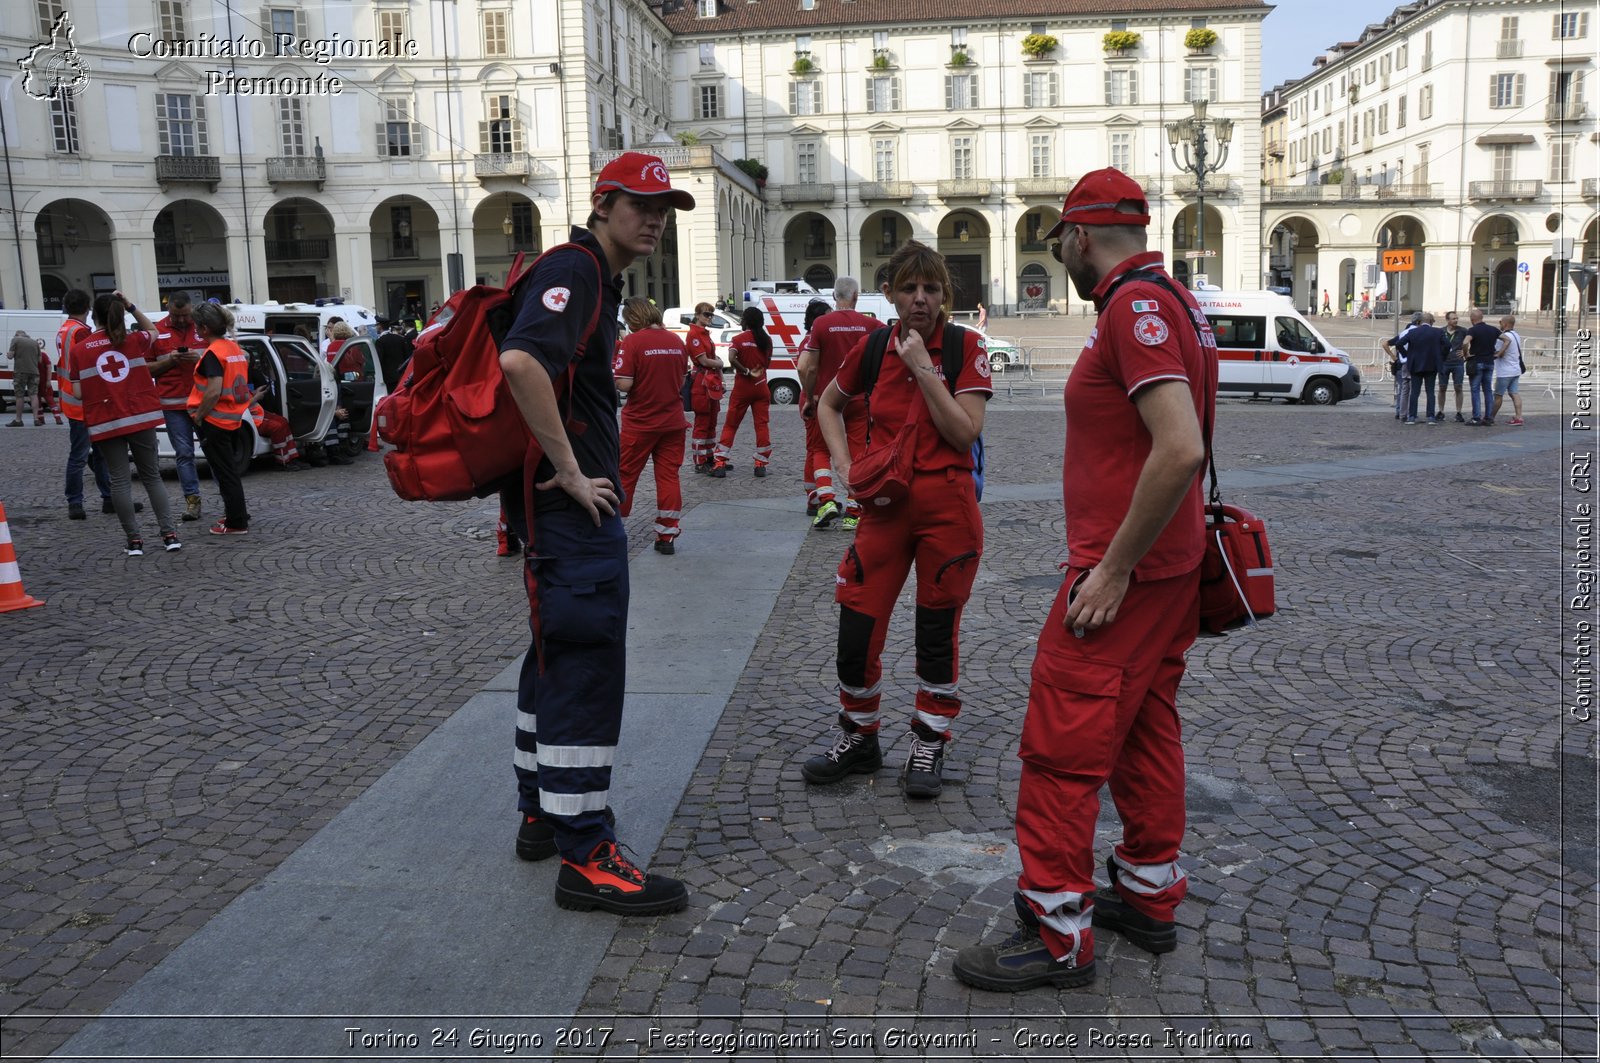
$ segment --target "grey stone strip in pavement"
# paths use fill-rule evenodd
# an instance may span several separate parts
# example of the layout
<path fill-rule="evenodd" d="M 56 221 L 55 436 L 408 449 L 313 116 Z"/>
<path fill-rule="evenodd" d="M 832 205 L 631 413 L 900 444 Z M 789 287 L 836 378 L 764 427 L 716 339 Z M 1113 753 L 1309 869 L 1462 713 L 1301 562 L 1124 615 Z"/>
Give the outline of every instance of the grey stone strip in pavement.
<path fill-rule="evenodd" d="M 557 913 L 550 893 L 556 862 L 525 866 L 510 851 L 516 815 L 509 758 L 517 669 L 513 663 L 290 859 L 206 925 L 64 1046 L 55 1058 L 289 1057 L 359 1055 L 371 1060 L 390 1046 L 398 1059 L 426 1049 L 435 1029 L 468 1038 L 473 1029 L 540 1037 L 550 1050 L 604 959 L 617 924 L 615 916 Z M 792 498 L 706 503 L 687 513 L 679 553 L 669 560 L 646 552 L 633 565 L 629 697 L 614 794 L 624 840 L 645 860 L 654 851 L 774 607 L 806 529 L 795 517 Z M 1555 449 L 1564 437 L 1556 429 L 1374 457 L 1224 471 L 1223 485 L 1237 489 L 1413 471 Z M 1059 483 L 990 488 L 985 503 L 1059 499 Z M 438 1048 L 439 1055 L 465 1054 L 466 1043 Z"/>

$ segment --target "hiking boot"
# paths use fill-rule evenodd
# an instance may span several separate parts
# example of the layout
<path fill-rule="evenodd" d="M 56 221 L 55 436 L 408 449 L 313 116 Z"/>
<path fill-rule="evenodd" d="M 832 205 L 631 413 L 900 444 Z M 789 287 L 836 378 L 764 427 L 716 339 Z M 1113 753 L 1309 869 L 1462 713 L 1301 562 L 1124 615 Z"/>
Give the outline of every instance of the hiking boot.
<path fill-rule="evenodd" d="M 541 861 L 557 854 L 558 850 L 555 840 L 554 824 L 536 815 L 524 814 L 523 822 L 517 834 L 515 852 L 520 859 L 531 862 Z M 616 820 L 613 810 L 608 805 L 604 810 L 604 816 L 608 825 L 614 828 Z"/>
<path fill-rule="evenodd" d="M 841 522 L 841 529 L 847 532 L 853 533 L 858 528 L 860 517 L 852 513 L 846 515 Z"/>
<path fill-rule="evenodd" d="M 754 476 L 758 478 L 764 478 L 767 474 L 767 466 L 758 463 L 754 468 Z"/>
<path fill-rule="evenodd" d="M 680 911 L 687 906 L 687 892 L 683 883 L 675 879 L 646 873 L 621 853 L 615 842 L 606 841 L 599 844 L 584 862 L 579 864 L 563 859 L 555 889 L 556 904 L 563 908 L 581 911 L 598 909 L 620 915 L 653 915 Z"/>
<path fill-rule="evenodd" d="M 840 507 L 832 499 L 821 503 L 817 508 L 812 525 L 813 529 L 824 529 L 832 525 L 840 516 Z"/>
<path fill-rule="evenodd" d="M 1114 887 L 1119 874 L 1113 859 L 1108 858 L 1107 866 L 1113 886 L 1099 889 L 1094 894 L 1093 923 L 1095 927 L 1119 933 L 1131 943 L 1148 952 L 1159 954 L 1170 952 L 1176 948 L 1177 938 L 1175 922 L 1158 920 L 1143 914 L 1126 902 Z"/>
<path fill-rule="evenodd" d="M 953 964 L 953 972 L 960 981 L 978 988 L 1002 992 L 1014 992 L 1043 987 L 1071 988 L 1088 984 L 1095 978 L 1095 964 L 1093 958 L 1079 967 L 1074 959 L 1058 961 L 1051 954 L 1040 936 L 1038 917 L 1018 895 L 1014 901 L 1018 915 L 1015 933 L 996 945 L 975 945 L 960 950 Z"/>
<path fill-rule="evenodd" d="M 725 460 L 718 458 L 713 463 L 708 474 L 715 478 L 725 478 L 727 474 L 728 464 Z"/>
<path fill-rule="evenodd" d="M 654 546 L 654 550 L 659 554 L 671 556 L 675 554 L 675 546 L 673 540 L 669 538 L 655 540 Z"/>
<path fill-rule="evenodd" d="M 69 519 L 74 520 L 86 520 L 86 511 L 82 503 L 69 503 Z"/>
<path fill-rule="evenodd" d="M 941 740 L 927 741 L 913 733 L 907 763 L 902 775 L 902 789 L 907 797 L 925 799 L 937 797 L 942 789 L 942 772 L 945 742 Z"/>
<path fill-rule="evenodd" d="M 144 552 L 142 540 L 136 537 L 130 537 L 127 541 L 126 552 L 127 556 L 133 557 L 142 556 Z"/>
<path fill-rule="evenodd" d="M 194 522 L 200 519 L 202 508 L 202 498 L 197 495 L 187 495 L 185 499 L 185 510 L 181 517 L 182 521 Z"/>
<path fill-rule="evenodd" d="M 163 543 L 164 549 L 168 552 L 175 552 L 181 550 L 182 545 L 175 531 L 163 534 Z"/>
<path fill-rule="evenodd" d="M 103 499 L 102 504 L 102 514 L 114 514 L 116 511 L 113 501 L 109 499 Z M 133 505 L 135 513 L 142 512 L 144 508 L 143 502 L 134 501 Z"/>
<path fill-rule="evenodd" d="M 806 781 L 813 784 L 830 784 L 841 780 L 851 774 L 870 774 L 882 767 L 882 757 L 876 734 L 865 734 L 857 732 L 841 732 L 833 747 L 826 752 L 809 758 L 801 765 L 801 773 Z"/>

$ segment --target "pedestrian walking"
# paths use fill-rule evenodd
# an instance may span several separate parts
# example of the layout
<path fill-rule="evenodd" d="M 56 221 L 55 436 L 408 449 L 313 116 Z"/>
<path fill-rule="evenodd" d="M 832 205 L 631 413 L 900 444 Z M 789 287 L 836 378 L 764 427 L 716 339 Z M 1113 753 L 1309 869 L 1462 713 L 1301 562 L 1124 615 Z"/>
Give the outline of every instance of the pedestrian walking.
<path fill-rule="evenodd" d="M 126 537 L 127 556 L 143 556 L 144 547 L 131 494 L 130 460 L 154 511 L 165 551 L 177 551 L 181 546 L 161 479 L 155 428 L 165 423 L 156 383 L 149 368 L 156 329 L 149 319 L 119 292 L 97 298 L 92 309 L 101 327 L 74 342 L 65 359 L 72 393 L 82 412 L 85 429 L 109 476 L 113 506 Z M 124 320 L 131 313 L 138 327 L 129 331 Z"/>
<path fill-rule="evenodd" d="M 192 316 L 205 349 L 194 370 L 188 410 L 199 429 L 202 449 L 224 504 L 224 516 L 209 527 L 210 534 L 222 536 L 245 535 L 251 520 L 242 483 L 242 469 L 252 459 L 250 435 L 241 428 L 252 394 L 248 377 L 248 356 L 228 335 L 234 323 L 231 314 L 219 305 L 208 302 L 195 307 Z"/>
<path fill-rule="evenodd" d="M 1468 425 L 1492 426 L 1495 412 L 1493 398 L 1495 365 L 1501 330 L 1486 322 L 1483 309 L 1474 307 L 1469 312 L 1469 324 L 1463 343 L 1463 349 L 1468 360 L 1469 388 L 1472 400 L 1472 415 Z"/>
<path fill-rule="evenodd" d="M 989 358 L 978 333 L 959 328 L 960 348 L 946 349 L 946 328 L 953 291 L 945 257 L 919 242 L 908 241 L 888 260 L 885 292 L 899 314 L 873 379 L 862 363 L 869 338 L 858 341 L 821 397 L 817 413 L 835 476 L 848 484 L 852 462 L 844 412 L 854 397 L 867 394 L 868 441 L 863 463 L 877 451 L 910 454 L 906 496 L 887 504 L 865 506 L 855 536 L 837 570 L 835 596 L 840 607 L 837 662 L 839 710 L 837 738 L 826 752 L 807 758 L 800 770 L 809 784 L 830 784 L 855 774 L 875 772 L 883 763 L 879 743 L 883 651 L 891 613 L 913 565 L 916 572 L 916 687 L 910 747 L 901 782 L 906 797 L 931 798 L 941 793 L 945 748 L 961 706 L 959 682 L 959 627 L 983 550 L 983 531 L 972 473 L 971 446 L 982 432 L 986 403 L 992 392 Z M 953 392 L 944 373 L 947 359 L 959 359 Z"/>
<path fill-rule="evenodd" d="M 8 349 L 13 368 L 13 398 L 15 405 L 15 414 L 8 426 L 19 427 L 24 425 L 22 417 L 31 399 L 35 426 L 42 426 L 44 422 L 40 404 L 41 398 L 41 362 L 45 361 L 41 343 L 24 330 L 18 329 L 14 336 Z"/>
<path fill-rule="evenodd" d="M 1491 420 L 1498 418 L 1505 395 L 1510 394 L 1514 407 L 1514 416 L 1507 423 L 1514 426 L 1523 426 L 1522 405 L 1518 388 L 1520 377 L 1526 370 L 1522 355 L 1523 345 L 1522 339 L 1515 329 L 1515 318 L 1511 314 L 1500 318 L 1500 337 L 1497 342 L 1494 369 L 1494 404 L 1491 414 Z"/>
<path fill-rule="evenodd" d="M 621 517 L 630 517 L 636 487 L 646 461 L 653 464 L 657 503 L 654 551 L 666 555 L 674 555 L 683 504 L 680 479 L 688 423 L 684 415 L 681 389 L 690 365 L 685 343 L 665 328 L 660 310 L 646 299 L 634 296 L 623 304 L 623 320 L 631 332 L 619 345 L 614 370 L 617 391 L 629 398 L 622 410 L 620 432 Z"/>
<path fill-rule="evenodd" d="M 686 345 L 693 367 L 690 385 L 690 402 L 694 418 L 691 433 L 691 449 L 695 474 L 708 474 L 713 466 L 713 450 L 725 387 L 722 374 L 723 366 L 707 325 L 713 319 L 715 308 L 708 302 L 699 302 L 694 309 L 694 319 L 688 330 Z"/>
<path fill-rule="evenodd" d="M 72 346 L 92 331 L 86 321 L 92 306 L 92 296 L 82 289 L 71 289 L 63 295 L 62 308 L 67 316 L 58 330 L 57 347 L 60 356 L 56 368 L 56 387 L 69 429 L 69 454 L 65 471 L 65 489 L 69 519 L 85 520 L 83 475 L 86 465 L 92 473 L 101 497 L 103 513 L 115 512 L 111 497 L 111 485 L 104 463 L 92 446 L 84 421 L 81 402 L 71 385 L 67 362 Z M 142 504 L 136 504 L 136 510 L 142 510 Z"/>
<path fill-rule="evenodd" d="M 1332 317 L 1332 311 L 1329 291 L 1325 288 L 1322 293 L 1322 299 L 1321 316 L 1326 317 Z"/>
<path fill-rule="evenodd" d="M 747 411 L 751 414 L 756 440 L 754 474 L 758 478 L 766 475 L 772 452 L 770 432 L 770 395 L 766 382 L 766 371 L 771 359 L 772 342 L 764 327 L 762 310 L 750 305 L 741 314 L 741 332 L 729 344 L 729 357 L 735 371 L 735 380 L 721 437 L 716 447 L 713 467 L 710 476 L 724 478 L 730 465 L 728 459 L 739 428 Z"/>
<path fill-rule="evenodd" d="M 1056 234 L 1071 284 L 1098 309 L 1097 325 L 1065 388 L 1066 431 L 1063 488 L 1068 555 L 1065 577 L 1039 638 L 1021 739 L 1022 774 L 1016 809 L 1016 832 L 1022 867 L 1016 894 L 1017 932 L 1000 944 L 965 947 L 957 956 L 953 971 L 964 983 L 999 991 L 1087 984 L 1095 975 L 1095 930 L 1118 932 L 1146 952 L 1167 952 L 1176 946 L 1174 913 L 1188 886 L 1177 857 L 1185 828 L 1184 765 L 1176 700 L 1185 654 L 1198 632 L 1199 567 L 1205 546 L 1201 475 L 1207 454 L 1201 425 L 1213 419 L 1217 373 L 1216 341 L 1192 296 L 1169 278 L 1159 253 L 1147 251 L 1148 202 L 1140 186 L 1115 168 L 1088 173 L 1067 196 Z M 1108 781 L 1124 831 L 1107 862 L 1111 888 L 1096 890 L 1094 843 L 1100 788 Z"/>
<path fill-rule="evenodd" d="M 505 496 L 509 516 L 522 511 L 532 639 L 519 679 L 515 760 L 521 818 L 515 852 L 526 861 L 562 855 L 555 892 L 562 907 L 628 914 L 654 914 L 679 910 L 688 903 L 684 883 L 644 872 L 620 850 L 608 802 L 623 709 L 629 588 L 626 532 L 619 516 L 620 446 L 612 368 L 623 270 L 658 247 L 672 207 L 693 209 L 694 197 L 671 186 L 666 168 L 657 157 L 628 151 L 605 165 L 597 178 L 586 228 L 572 230 L 569 244 L 544 255 L 523 287 L 515 319 L 501 346 L 500 367 L 535 440 L 526 474 L 534 497 Z"/>
<path fill-rule="evenodd" d="M 166 430 L 174 451 L 177 474 L 185 500 L 184 521 L 198 521 L 203 510 L 195 457 L 197 427 L 189 413 L 188 400 L 193 388 L 193 372 L 205 347 L 194 324 L 190 296 L 180 291 L 168 297 L 168 316 L 156 333 L 155 352 L 158 356 L 151 367 L 161 399 Z"/>
<path fill-rule="evenodd" d="M 827 443 L 814 414 L 820 398 L 839 371 L 846 358 L 881 323 L 855 309 L 861 292 L 858 279 L 843 275 L 835 280 L 834 293 L 837 309 L 818 318 L 809 331 L 808 350 L 796 367 L 810 399 L 815 433 L 807 435 L 817 492 L 817 509 L 813 517 L 813 528 L 823 529 L 840 520 L 847 531 L 856 531 L 861 509 L 850 496 L 848 484 L 835 475 Z M 866 402 L 858 397 L 847 403 L 843 412 L 849 453 L 853 460 L 861 455 L 866 447 L 867 427 Z"/>

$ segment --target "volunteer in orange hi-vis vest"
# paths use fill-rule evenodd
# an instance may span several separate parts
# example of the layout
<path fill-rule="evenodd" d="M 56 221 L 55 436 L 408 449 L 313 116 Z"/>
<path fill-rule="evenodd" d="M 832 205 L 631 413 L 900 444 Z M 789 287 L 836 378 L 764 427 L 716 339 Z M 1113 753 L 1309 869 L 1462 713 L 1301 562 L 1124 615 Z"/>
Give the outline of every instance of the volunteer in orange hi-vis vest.
<path fill-rule="evenodd" d="M 204 346 L 194 325 L 190 297 L 182 292 L 174 292 L 168 299 L 168 318 L 159 324 L 154 351 L 159 356 L 151 367 L 160 395 L 167 433 L 174 449 L 178 479 L 185 498 L 184 521 L 198 521 L 201 513 L 201 498 L 195 460 L 196 425 L 189 416 L 188 401 L 192 386 L 192 375 Z"/>
<path fill-rule="evenodd" d="M 251 435 L 241 427 L 252 396 L 248 378 L 248 356 L 227 335 L 233 324 L 231 315 L 218 304 L 206 302 L 194 308 L 193 316 L 200 338 L 207 348 L 195 368 L 188 406 L 191 418 L 198 424 L 203 451 L 224 503 L 224 517 L 208 529 L 213 535 L 241 535 L 247 533 L 250 520 L 242 484 L 241 470 L 253 455 Z"/>
<path fill-rule="evenodd" d="M 752 414 L 756 439 L 754 475 L 764 477 L 772 452 L 769 426 L 770 396 L 766 381 L 766 370 L 771 359 L 772 341 L 765 330 L 761 309 L 752 306 L 745 309 L 741 317 L 743 331 L 730 343 L 730 359 L 735 369 L 735 381 L 721 437 L 716 447 L 714 463 L 710 476 L 724 478 L 729 465 L 728 458 L 739 427 L 747 410 Z"/>
<path fill-rule="evenodd" d="M 118 292 L 97 297 L 93 311 L 101 328 L 76 338 L 64 360 L 69 376 L 63 395 L 71 392 L 90 442 L 108 472 L 114 509 L 127 539 L 127 555 L 141 557 L 144 551 L 131 494 L 130 457 L 154 511 L 166 551 L 180 549 L 167 496 L 162 485 L 155 430 L 164 423 L 158 391 L 147 364 L 154 346 L 154 325 Z M 138 328 L 129 331 L 124 321 L 132 313 Z"/>
<path fill-rule="evenodd" d="M 110 481 L 103 462 L 93 449 L 83 419 L 81 402 L 72 392 L 67 367 L 67 358 L 73 344 L 91 331 L 86 321 L 92 305 L 92 296 L 82 289 L 71 289 L 63 296 L 63 310 L 68 316 L 58 331 L 57 348 L 59 359 L 56 365 L 56 382 L 62 411 L 68 419 L 70 449 L 65 474 L 65 490 L 70 519 L 79 520 L 86 519 L 83 490 L 83 473 L 86 463 L 93 473 L 102 501 L 102 512 L 113 512 Z"/>
<path fill-rule="evenodd" d="M 690 359 L 694 366 L 691 387 L 691 405 L 694 417 L 691 433 L 691 448 L 696 473 L 708 473 L 712 466 L 712 453 L 716 438 L 717 422 L 725 387 L 722 376 L 723 363 L 716 353 L 713 339 L 705 324 L 713 318 L 715 308 L 709 302 L 696 304 L 694 320 L 689 328 L 686 342 Z"/>
<path fill-rule="evenodd" d="M 680 390 L 690 363 L 684 342 L 664 327 L 661 312 L 644 297 L 632 297 L 623 304 L 623 318 L 631 333 L 619 343 L 614 369 L 617 390 L 629 398 L 621 414 L 620 432 L 621 516 L 630 516 L 636 487 L 647 459 L 653 463 L 657 498 L 657 517 L 654 525 L 656 553 L 673 555 L 683 506 L 679 471 L 684 455 L 685 418 Z"/>

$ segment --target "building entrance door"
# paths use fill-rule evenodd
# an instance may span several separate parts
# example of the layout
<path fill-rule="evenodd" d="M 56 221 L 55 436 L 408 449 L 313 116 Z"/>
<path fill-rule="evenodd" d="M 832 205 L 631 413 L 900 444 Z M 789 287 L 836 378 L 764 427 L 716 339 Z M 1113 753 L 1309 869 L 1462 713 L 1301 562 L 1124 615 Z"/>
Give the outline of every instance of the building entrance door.
<path fill-rule="evenodd" d="M 983 273 L 981 255 L 951 256 L 946 259 L 954 290 L 952 301 L 953 308 L 958 311 L 975 311 L 978 303 L 986 300 L 986 292 L 982 281 Z"/>

